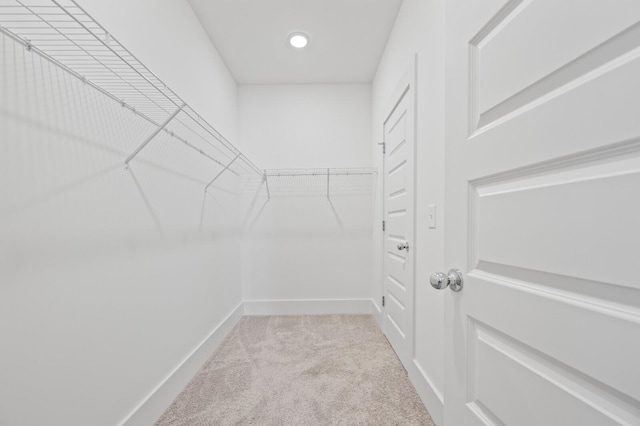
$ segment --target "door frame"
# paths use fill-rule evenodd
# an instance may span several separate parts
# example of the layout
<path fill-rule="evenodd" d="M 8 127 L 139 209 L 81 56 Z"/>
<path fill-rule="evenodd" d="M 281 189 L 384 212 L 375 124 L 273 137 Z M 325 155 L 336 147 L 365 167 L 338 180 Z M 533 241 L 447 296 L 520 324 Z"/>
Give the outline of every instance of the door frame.
<path fill-rule="evenodd" d="M 397 354 L 405 368 L 409 368 L 415 355 L 415 318 L 416 252 L 416 227 L 417 219 L 416 215 L 417 153 L 417 79 L 418 54 L 414 52 L 411 63 L 406 67 L 385 105 L 382 123 L 382 138 L 386 153 L 385 125 L 395 111 L 404 96 L 411 96 L 410 103 L 412 110 L 413 143 L 409 151 L 412 158 L 408 159 L 412 163 L 413 171 L 412 181 L 413 189 L 411 196 L 412 228 L 409 237 L 410 248 L 407 255 L 411 257 L 411 281 L 409 291 L 411 298 L 411 315 L 407 329 L 407 341 L 409 346 L 404 352 L 407 356 Z M 382 297 L 386 295 L 385 274 L 386 270 L 385 263 L 385 242 L 387 230 L 381 231 L 379 257 L 381 264 L 380 288 Z M 385 210 L 386 204 L 385 200 L 386 180 L 386 156 L 383 152 L 381 164 L 382 176 L 381 182 L 382 186 L 381 215 L 383 221 L 387 221 Z M 385 306 L 380 305 L 381 314 L 380 323 L 381 330 L 385 336 L 386 321 Z"/>

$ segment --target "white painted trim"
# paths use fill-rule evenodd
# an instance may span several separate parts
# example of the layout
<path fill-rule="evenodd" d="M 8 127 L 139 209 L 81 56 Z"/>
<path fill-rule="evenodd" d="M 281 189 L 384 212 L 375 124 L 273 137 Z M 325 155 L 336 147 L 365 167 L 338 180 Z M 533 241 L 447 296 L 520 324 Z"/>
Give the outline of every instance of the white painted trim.
<path fill-rule="evenodd" d="M 410 380 L 435 423 L 438 424 L 443 424 L 444 412 L 444 398 L 442 392 L 437 388 L 432 380 L 428 376 L 425 371 L 416 359 L 413 359 L 411 363 L 405 366 Z"/>
<path fill-rule="evenodd" d="M 372 314 L 372 299 L 302 299 L 300 300 L 245 300 L 244 305 L 245 316 L 278 315 L 315 315 L 338 314 Z"/>
<path fill-rule="evenodd" d="M 410 258 L 411 270 L 410 282 L 405 283 L 411 299 L 409 325 L 404 329 L 406 347 L 393 348 L 405 367 L 415 354 L 415 321 L 417 309 L 416 304 L 416 270 L 417 260 L 416 256 L 418 243 L 417 238 L 417 155 L 418 136 L 417 127 L 418 118 L 417 107 L 418 53 L 414 53 L 413 57 L 393 91 L 392 95 L 386 103 L 388 113 L 383 122 L 383 133 L 386 141 L 386 133 L 384 129 L 387 123 L 405 97 L 410 97 L 410 106 L 411 110 L 408 114 L 412 121 L 413 139 L 406 162 L 410 161 L 413 169 L 412 186 L 410 197 L 412 215 L 411 230 L 407 240 L 413 248 L 406 253 L 407 258 Z M 388 258 L 385 254 L 386 232 L 384 232 L 380 253 L 382 265 L 382 297 L 386 296 L 387 283 L 386 279 Z M 382 166 L 382 184 L 383 188 L 382 199 L 382 210 L 383 220 L 387 220 L 385 191 L 387 183 L 386 162 L 386 156 L 383 155 Z M 381 307 L 381 317 L 379 322 L 383 335 L 387 326 L 387 319 L 385 307 Z"/>
<path fill-rule="evenodd" d="M 210 356 L 241 319 L 244 313 L 244 304 L 240 303 L 194 350 L 189 353 L 144 400 L 121 422 L 119 426 L 146 426 L 154 423 L 171 404 Z"/>
<path fill-rule="evenodd" d="M 403 362 L 407 371 L 410 380 L 435 423 L 440 424 L 444 424 L 444 397 L 442 391 L 436 387 L 435 383 L 431 379 L 415 357 L 415 322 L 417 309 L 416 302 L 417 302 L 415 284 L 415 278 L 417 275 L 417 262 L 414 261 L 413 265 L 414 271 L 414 303 L 412 336 L 411 361 Z M 417 148 L 419 135 L 418 132 L 418 121 L 419 107 L 418 100 L 419 62 L 418 53 L 414 53 L 414 58 L 412 83 L 414 86 L 414 116 L 416 117 L 414 121 L 414 177 L 414 226 L 413 230 L 414 246 L 416 249 L 414 253 L 418 251 L 417 231 L 418 227 L 418 214 L 417 191 L 418 186 L 417 175 L 418 161 Z"/>
<path fill-rule="evenodd" d="M 416 359 L 412 359 L 411 362 L 406 362 L 399 358 L 406 370 L 410 381 L 416 390 L 419 396 L 435 423 L 436 424 L 444 424 L 444 397 L 442 392 L 437 388 L 432 380 L 428 376 L 425 371 Z M 380 330 L 384 333 L 381 322 L 379 324 Z"/>
<path fill-rule="evenodd" d="M 376 301 L 372 299 L 371 301 L 372 305 L 372 309 L 371 311 L 373 316 L 381 330 L 382 330 L 382 311 L 380 306 Z"/>

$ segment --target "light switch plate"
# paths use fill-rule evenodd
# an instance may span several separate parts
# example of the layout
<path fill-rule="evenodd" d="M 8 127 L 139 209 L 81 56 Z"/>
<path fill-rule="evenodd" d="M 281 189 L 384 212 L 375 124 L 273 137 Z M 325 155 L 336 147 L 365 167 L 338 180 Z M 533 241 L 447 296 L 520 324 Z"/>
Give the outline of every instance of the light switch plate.
<path fill-rule="evenodd" d="M 432 204 L 428 206 L 428 226 L 431 230 L 436 228 L 436 204 Z"/>

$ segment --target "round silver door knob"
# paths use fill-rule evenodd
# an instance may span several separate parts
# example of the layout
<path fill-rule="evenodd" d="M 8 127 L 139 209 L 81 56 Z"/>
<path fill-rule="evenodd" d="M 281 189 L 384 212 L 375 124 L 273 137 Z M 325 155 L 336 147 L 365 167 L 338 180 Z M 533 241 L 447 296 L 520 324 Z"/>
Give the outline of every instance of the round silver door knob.
<path fill-rule="evenodd" d="M 409 244 L 406 242 L 402 244 L 398 244 L 397 247 L 398 250 L 409 250 Z"/>
<path fill-rule="evenodd" d="M 462 272 L 459 270 L 454 268 L 449 270 L 447 274 L 441 272 L 437 272 L 431 275 L 430 280 L 430 284 L 436 289 L 443 289 L 449 286 L 452 291 L 457 292 L 461 290 L 463 286 L 463 281 Z"/>
<path fill-rule="evenodd" d="M 442 289 L 446 288 L 449 284 L 449 278 L 446 273 L 441 272 L 437 272 L 433 274 L 432 274 L 430 278 L 430 283 L 434 289 Z"/>

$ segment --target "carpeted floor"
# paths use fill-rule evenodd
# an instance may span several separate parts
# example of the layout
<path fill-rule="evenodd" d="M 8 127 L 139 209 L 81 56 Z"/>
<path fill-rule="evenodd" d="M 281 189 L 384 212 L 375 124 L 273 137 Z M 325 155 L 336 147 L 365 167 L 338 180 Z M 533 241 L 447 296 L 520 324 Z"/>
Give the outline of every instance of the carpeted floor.
<path fill-rule="evenodd" d="M 158 421 L 157 425 L 405 425 L 435 425 L 411 384 L 403 367 L 370 315 L 328 315 L 326 316 L 244 317 Z"/>

